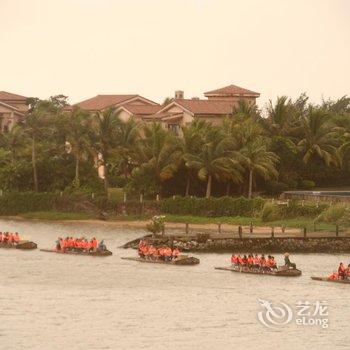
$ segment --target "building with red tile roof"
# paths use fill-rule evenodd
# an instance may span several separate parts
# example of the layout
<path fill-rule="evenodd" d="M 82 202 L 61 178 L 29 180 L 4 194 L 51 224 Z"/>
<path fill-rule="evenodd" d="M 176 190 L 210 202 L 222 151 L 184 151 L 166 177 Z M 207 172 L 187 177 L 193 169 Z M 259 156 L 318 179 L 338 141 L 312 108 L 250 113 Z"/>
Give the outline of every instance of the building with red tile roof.
<path fill-rule="evenodd" d="M 88 99 L 75 104 L 72 106 L 77 106 L 85 110 L 92 111 L 102 111 L 108 108 L 116 108 L 127 104 L 130 105 L 157 105 L 157 103 L 143 97 L 139 95 L 134 94 L 130 94 L 124 95 L 118 94 L 116 95 L 98 95 L 94 97 Z"/>
<path fill-rule="evenodd" d="M 154 120 L 161 120 L 170 130 L 179 131 L 182 125 L 186 125 L 194 120 L 194 118 L 199 118 L 218 124 L 222 122 L 223 118 L 232 113 L 234 107 L 238 105 L 239 101 L 245 101 L 250 104 L 255 104 L 257 99 L 260 95 L 259 93 L 233 85 L 224 87 L 204 93 L 205 99 L 194 98 L 190 99 L 185 99 L 182 91 L 175 91 L 175 98 L 168 104 L 160 109 L 153 117 Z M 147 120 L 152 120 L 152 118 L 148 116 Z"/>
<path fill-rule="evenodd" d="M 24 116 L 28 109 L 28 107 L 26 104 L 27 97 L 19 95 L 4 91 L 0 91 L 0 132 L 7 132 L 15 125 L 20 121 L 23 120 Z"/>

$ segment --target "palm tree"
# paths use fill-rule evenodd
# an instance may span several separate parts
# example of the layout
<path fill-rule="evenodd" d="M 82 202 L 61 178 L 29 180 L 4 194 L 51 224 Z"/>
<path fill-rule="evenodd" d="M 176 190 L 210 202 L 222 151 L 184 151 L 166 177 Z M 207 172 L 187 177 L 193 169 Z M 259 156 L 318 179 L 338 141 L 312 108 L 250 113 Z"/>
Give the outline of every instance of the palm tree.
<path fill-rule="evenodd" d="M 118 128 L 117 143 L 117 149 L 116 149 L 118 161 L 118 166 L 121 170 L 126 180 L 131 173 L 133 165 L 133 160 L 135 157 L 135 146 L 140 136 L 139 129 L 140 131 L 140 125 L 133 117 L 125 121 L 121 121 Z"/>
<path fill-rule="evenodd" d="M 18 151 L 23 147 L 24 143 L 24 134 L 22 125 L 18 124 L 17 124 L 7 133 L 1 133 L 0 136 L 0 146 L 10 151 L 11 163 L 14 163 L 16 160 Z"/>
<path fill-rule="evenodd" d="M 233 118 L 242 122 L 249 119 L 254 120 L 256 121 L 259 117 L 259 113 L 256 105 L 252 103 L 250 103 L 244 100 L 239 100 L 237 105 L 233 107 L 231 115 Z"/>
<path fill-rule="evenodd" d="M 206 130 L 210 127 L 209 123 L 203 120 L 196 119 L 188 125 L 182 126 L 182 137 L 180 141 L 182 156 L 184 162 L 186 167 L 186 156 L 190 154 L 199 154 L 202 148 L 204 141 L 203 137 L 205 134 Z M 189 195 L 190 186 L 191 182 L 191 168 L 187 167 L 187 176 L 186 185 L 185 196 Z"/>
<path fill-rule="evenodd" d="M 241 150 L 241 154 L 244 160 L 244 165 L 247 170 L 249 174 L 249 179 L 248 198 L 251 198 L 252 194 L 253 182 L 254 175 L 257 174 L 261 176 L 265 179 L 269 179 L 275 177 L 277 177 L 278 173 L 274 165 L 278 162 L 278 158 L 275 153 L 268 151 L 267 146 L 267 140 L 262 137 L 259 137 L 253 141 L 246 144 L 244 148 Z"/>
<path fill-rule="evenodd" d="M 137 172 L 138 171 L 154 178 L 157 192 L 161 192 L 161 188 L 162 182 L 173 177 L 181 162 L 181 152 L 178 140 L 174 134 L 164 129 L 160 123 L 152 123 L 146 125 L 143 130 L 144 132 L 144 136 L 137 144 L 137 149 L 135 153 L 138 164 Z"/>
<path fill-rule="evenodd" d="M 84 155 L 88 153 L 90 149 L 89 130 L 89 113 L 78 108 L 74 108 L 67 117 L 66 124 L 66 137 L 67 147 L 68 151 L 74 155 L 75 159 L 75 174 L 74 185 L 79 188 L 80 184 L 80 163 L 84 156 Z"/>
<path fill-rule="evenodd" d="M 34 189 L 37 193 L 38 189 L 38 183 L 37 160 L 37 143 L 40 137 L 43 135 L 44 131 L 50 131 L 50 126 L 48 122 L 50 117 L 53 113 L 56 110 L 50 101 L 34 99 L 30 99 L 30 108 L 26 117 L 24 126 L 24 130 L 30 138 L 32 143 L 31 147 L 33 174 Z"/>
<path fill-rule="evenodd" d="M 203 181 L 207 181 L 206 192 L 206 198 L 211 197 L 212 181 L 214 177 L 219 180 L 230 174 L 237 182 L 241 180 L 240 168 L 238 162 L 236 162 L 232 156 L 232 153 L 229 146 L 229 141 L 224 136 L 221 129 L 213 126 L 207 130 L 204 143 L 199 154 L 187 154 L 185 158 L 186 160 L 186 166 L 197 170 L 199 179 Z"/>
<path fill-rule="evenodd" d="M 323 109 L 310 108 L 308 114 L 304 116 L 301 120 L 300 132 L 302 137 L 298 144 L 299 149 L 303 155 L 303 162 L 307 164 L 314 156 L 319 156 L 328 166 L 331 162 L 335 162 L 335 137 L 334 139 L 335 131 L 334 126 L 332 125 L 329 114 Z"/>
<path fill-rule="evenodd" d="M 110 108 L 104 111 L 99 111 L 92 115 L 92 122 L 91 129 L 93 131 L 90 135 L 93 146 L 100 155 L 102 164 L 104 167 L 104 184 L 106 195 L 108 192 L 108 188 L 109 184 L 108 177 L 109 179 L 108 169 L 110 157 L 112 152 L 116 148 L 117 140 L 118 128 L 121 122 L 118 116 L 120 112 L 116 112 L 114 109 Z"/>
<path fill-rule="evenodd" d="M 261 121 L 265 128 L 268 133 L 273 136 L 289 136 L 293 131 L 295 127 L 295 110 L 291 101 L 287 96 L 282 96 L 277 98 L 275 104 L 270 100 L 267 108 L 267 112 L 268 116 L 267 119 L 262 119 Z"/>

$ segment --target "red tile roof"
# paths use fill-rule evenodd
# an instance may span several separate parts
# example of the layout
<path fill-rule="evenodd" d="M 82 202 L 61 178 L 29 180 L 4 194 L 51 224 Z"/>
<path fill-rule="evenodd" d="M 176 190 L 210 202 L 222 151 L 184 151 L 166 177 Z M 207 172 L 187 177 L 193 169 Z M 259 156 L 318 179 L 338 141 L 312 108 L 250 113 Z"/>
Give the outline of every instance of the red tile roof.
<path fill-rule="evenodd" d="M 124 108 L 134 115 L 149 115 L 153 114 L 157 112 L 161 109 L 161 106 L 157 104 L 158 105 L 139 105 L 127 104 L 122 106 L 124 107 Z"/>
<path fill-rule="evenodd" d="M 131 95 L 98 95 L 92 98 L 83 101 L 79 103 L 75 104 L 75 106 L 78 106 L 83 109 L 88 110 L 101 110 L 121 103 L 131 99 L 138 96 L 133 94 L 134 95 L 129 94 Z"/>
<path fill-rule="evenodd" d="M 15 104 L 11 104 L 1 101 L 0 100 L 0 105 L 11 110 L 16 114 L 22 115 L 28 110 L 20 110 Z"/>
<path fill-rule="evenodd" d="M 124 95 L 98 95 L 94 97 L 75 104 L 72 106 L 77 106 L 83 109 L 93 111 L 101 110 L 105 109 L 109 107 L 117 107 L 123 105 L 135 100 L 139 99 L 145 103 L 152 105 L 158 105 L 157 103 L 141 96 L 136 94 L 126 94 Z"/>
<path fill-rule="evenodd" d="M 24 101 L 28 98 L 23 96 L 11 93 L 4 91 L 0 91 L 0 102 L 1 100 L 6 101 Z"/>
<path fill-rule="evenodd" d="M 242 95 L 258 97 L 260 96 L 260 94 L 256 92 L 242 88 L 238 86 L 233 85 L 229 85 L 229 86 L 206 92 L 204 94 L 206 97 L 211 96 L 221 96 L 219 95 L 226 96 L 238 96 Z"/>
<path fill-rule="evenodd" d="M 176 99 L 174 102 L 183 107 L 194 114 L 203 115 L 225 115 L 231 113 L 233 107 L 236 103 L 232 101 L 210 100 L 204 100 L 180 99 Z"/>

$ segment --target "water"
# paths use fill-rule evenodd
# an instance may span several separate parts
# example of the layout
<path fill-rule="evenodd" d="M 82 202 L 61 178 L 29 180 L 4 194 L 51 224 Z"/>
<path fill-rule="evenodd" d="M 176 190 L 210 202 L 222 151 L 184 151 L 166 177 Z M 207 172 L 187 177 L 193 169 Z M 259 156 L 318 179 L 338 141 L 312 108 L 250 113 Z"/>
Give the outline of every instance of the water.
<path fill-rule="evenodd" d="M 286 279 L 267 276 L 254 276 L 215 270 L 212 267 L 227 265 L 229 256 L 225 254 L 200 254 L 201 264 L 197 266 L 166 266 L 121 260 L 120 256 L 134 256 L 134 250 L 117 249 L 120 245 L 142 234 L 142 230 L 116 228 L 102 223 L 98 225 L 84 224 L 67 224 L 0 220 L 1 230 L 18 230 L 43 248 L 52 247 L 57 235 L 94 235 L 99 239 L 104 238 L 115 255 L 105 258 L 52 254 L 43 252 L 0 249 L 1 282 L 0 287 L 0 349 L 165 349 L 233 349 L 239 347 L 247 349 L 349 349 L 349 306 L 350 286 L 312 281 L 310 275 L 322 275 L 333 270 L 340 261 L 349 262 L 350 256 L 334 255 L 295 255 L 291 257 L 303 271 L 303 277 Z M 282 301 L 294 307 L 296 302 L 321 300 L 328 301 L 330 326 L 327 330 L 317 326 L 300 326 L 289 324 L 276 330 L 267 328 L 259 323 L 256 315 L 261 309 L 256 298 L 278 302 Z"/>

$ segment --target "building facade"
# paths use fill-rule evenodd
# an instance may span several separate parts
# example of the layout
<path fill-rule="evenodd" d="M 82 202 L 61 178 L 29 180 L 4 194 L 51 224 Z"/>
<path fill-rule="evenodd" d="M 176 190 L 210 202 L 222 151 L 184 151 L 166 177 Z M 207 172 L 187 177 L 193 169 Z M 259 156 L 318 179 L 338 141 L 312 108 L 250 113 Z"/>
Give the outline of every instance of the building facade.
<path fill-rule="evenodd" d="M 0 132 L 5 133 L 11 130 L 14 125 L 23 120 L 24 116 L 28 109 L 28 107 L 26 104 L 27 97 L 3 91 L 0 91 Z"/>

